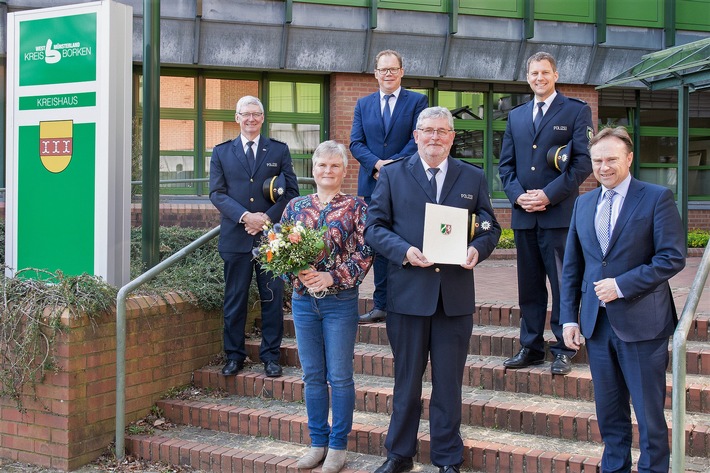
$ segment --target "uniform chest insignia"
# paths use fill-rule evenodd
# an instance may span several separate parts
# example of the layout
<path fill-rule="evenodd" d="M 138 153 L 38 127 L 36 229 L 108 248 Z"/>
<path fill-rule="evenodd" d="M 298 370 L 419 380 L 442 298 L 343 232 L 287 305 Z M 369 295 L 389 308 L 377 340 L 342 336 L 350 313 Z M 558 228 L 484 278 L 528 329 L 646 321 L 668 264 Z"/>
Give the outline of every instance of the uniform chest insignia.
<path fill-rule="evenodd" d="M 553 125 L 553 130 L 558 131 L 567 131 L 568 129 L 568 127 L 563 125 L 555 125 L 554 127 Z"/>
<path fill-rule="evenodd" d="M 267 162 L 266 165 L 268 167 L 278 167 L 278 164 L 273 162 Z"/>

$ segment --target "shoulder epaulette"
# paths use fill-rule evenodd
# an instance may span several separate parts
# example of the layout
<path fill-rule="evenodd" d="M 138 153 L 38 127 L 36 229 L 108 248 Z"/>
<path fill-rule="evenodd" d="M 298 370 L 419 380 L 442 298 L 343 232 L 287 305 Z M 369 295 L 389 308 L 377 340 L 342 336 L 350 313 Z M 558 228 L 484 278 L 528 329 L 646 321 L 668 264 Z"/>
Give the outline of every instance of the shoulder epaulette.
<path fill-rule="evenodd" d="M 520 107 L 525 105 L 530 102 L 526 102 L 519 104 L 511 108 L 510 110 L 513 110 Z"/>
<path fill-rule="evenodd" d="M 270 140 L 274 142 L 282 144 L 288 146 L 287 143 L 286 143 L 283 141 L 269 137 L 269 141 Z"/>
<path fill-rule="evenodd" d="M 229 139 L 223 142 L 216 145 L 215 146 L 215 147 L 218 146 L 233 142 L 234 141 L 234 137 L 233 139 Z"/>
<path fill-rule="evenodd" d="M 384 166 L 388 166 L 389 165 L 403 160 L 405 158 L 403 157 L 397 157 L 399 158 L 392 159 L 392 161 L 385 164 Z"/>
<path fill-rule="evenodd" d="M 587 104 L 587 102 L 578 98 L 572 97 L 567 97 L 571 100 L 576 101 L 583 104 Z"/>
<path fill-rule="evenodd" d="M 460 162 L 470 165 L 479 169 L 482 169 L 482 167 L 476 164 L 469 161 L 463 160 L 464 159 L 459 159 Z"/>

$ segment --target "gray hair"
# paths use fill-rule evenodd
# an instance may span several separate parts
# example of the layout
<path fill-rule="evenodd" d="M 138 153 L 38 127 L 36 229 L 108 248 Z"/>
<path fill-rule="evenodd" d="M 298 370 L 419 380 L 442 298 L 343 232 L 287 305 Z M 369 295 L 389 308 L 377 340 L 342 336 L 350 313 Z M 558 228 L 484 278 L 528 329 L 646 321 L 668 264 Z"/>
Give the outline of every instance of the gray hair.
<path fill-rule="evenodd" d="M 264 108 L 262 102 L 257 98 L 253 96 L 247 95 L 239 99 L 236 105 L 236 113 L 239 113 L 245 106 L 250 105 L 257 105 L 262 113 L 264 113 Z"/>
<path fill-rule="evenodd" d="M 344 145 L 333 140 L 328 140 L 319 144 L 313 153 L 312 160 L 313 165 L 315 165 L 318 159 L 328 156 L 340 156 L 343 162 L 343 166 L 346 167 L 348 162 L 348 156 L 347 149 Z"/>
<path fill-rule="evenodd" d="M 419 115 L 416 124 L 416 128 L 420 128 L 423 121 L 427 119 L 431 119 L 446 118 L 448 121 L 450 129 L 454 129 L 453 117 L 451 113 L 446 107 L 435 106 L 424 109 Z"/>

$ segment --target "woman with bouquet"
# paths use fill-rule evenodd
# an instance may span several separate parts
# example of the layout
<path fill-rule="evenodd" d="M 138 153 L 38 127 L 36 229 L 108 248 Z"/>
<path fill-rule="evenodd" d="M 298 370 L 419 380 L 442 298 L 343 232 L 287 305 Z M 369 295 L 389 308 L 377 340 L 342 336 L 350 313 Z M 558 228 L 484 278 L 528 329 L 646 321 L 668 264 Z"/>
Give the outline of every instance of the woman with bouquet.
<path fill-rule="evenodd" d="M 341 188 L 346 173 L 347 153 L 345 146 L 334 141 L 326 141 L 319 145 L 312 156 L 313 175 L 317 188 L 316 193 L 291 200 L 283 214 L 282 225 L 292 222 L 301 222 L 307 228 L 317 230 L 324 229 L 323 240 L 326 246 L 309 268 L 290 275 L 293 285 L 292 307 L 299 355 L 302 367 L 309 429 L 312 445 L 307 454 L 298 461 L 298 468 L 314 468 L 325 458 L 322 468 L 323 473 L 337 473 L 345 465 L 347 437 L 351 430 L 355 399 L 353 372 L 353 357 L 358 321 L 358 287 L 372 264 L 372 252 L 363 239 L 367 207 L 360 198 L 342 193 Z M 332 393 L 332 427 L 328 425 L 329 405 L 328 383 Z"/>

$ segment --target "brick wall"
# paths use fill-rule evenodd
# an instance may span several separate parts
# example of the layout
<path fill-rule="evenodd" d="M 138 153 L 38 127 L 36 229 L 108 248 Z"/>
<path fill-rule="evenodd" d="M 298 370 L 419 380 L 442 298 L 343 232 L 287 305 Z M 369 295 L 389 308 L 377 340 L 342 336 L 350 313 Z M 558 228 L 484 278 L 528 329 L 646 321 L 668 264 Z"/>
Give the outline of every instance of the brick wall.
<path fill-rule="evenodd" d="M 378 90 L 377 82 L 373 74 L 339 74 L 331 75 L 330 88 L 330 138 L 348 146 L 350 142 L 350 134 L 354 110 L 357 100 Z M 357 178 L 360 165 L 353 157 L 348 164 L 348 169 L 343 188 L 345 193 L 357 194 Z"/>
<path fill-rule="evenodd" d="M 59 371 L 48 375 L 36 388 L 37 400 L 33 399 L 29 390 L 23 398 L 24 412 L 18 411 L 13 401 L 0 398 L 0 457 L 68 471 L 81 467 L 106 452 L 106 448 L 115 438 L 116 340 L 115 314 L 107 314 L 92 322 L 85 317 L 77 318 L 62 316 L 62 323 L 69 329 L 56 339 L 55 350 Z M 207 313 L 173 295 L 168 295 L 174 302 L 173 307 L 149 297 L 136 297 L 127 301 L 126 382 L 126 423 L 144 417 L 157 400 L 170 388 L 190 383 L 193 370 L 203 367 L 222 350 L 222 311 Z"/>

